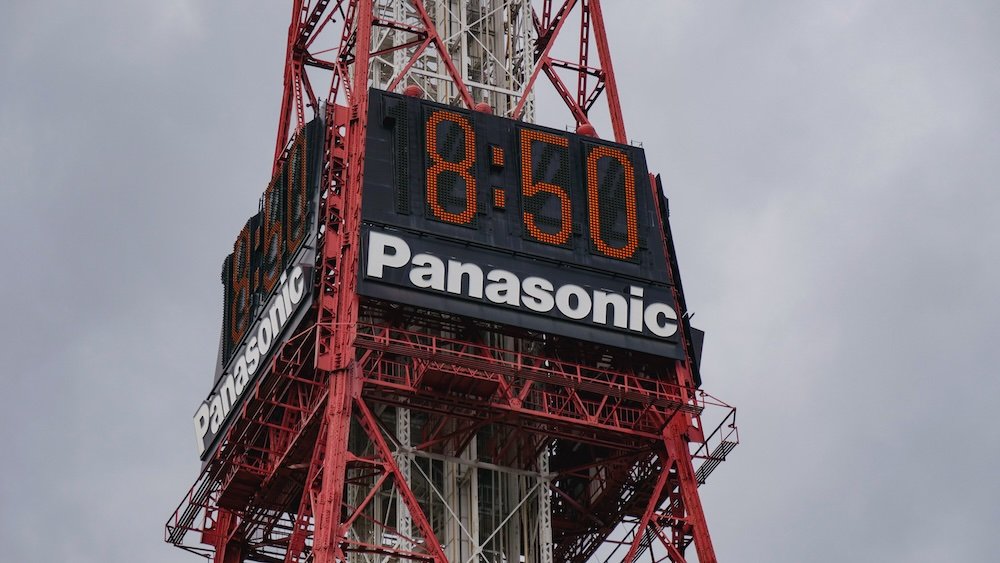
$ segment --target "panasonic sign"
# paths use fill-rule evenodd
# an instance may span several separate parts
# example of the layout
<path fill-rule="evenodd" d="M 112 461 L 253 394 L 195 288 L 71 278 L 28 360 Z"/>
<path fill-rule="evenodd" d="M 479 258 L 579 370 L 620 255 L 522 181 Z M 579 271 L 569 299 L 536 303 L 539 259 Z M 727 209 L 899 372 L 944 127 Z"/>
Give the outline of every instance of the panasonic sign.
<path fill-rule="evenodd" d="M 282 275 L 271 297 L 261 310 L 255 323 L 247 333 L 240 348 L 217 383 L 213 391 L 197 410 L 193 420 L 199 456 L 203 459 L 216 448 L 216 442 L 227 424 L 229 418 L 259 375 L 266 371 L 268 360 L 283 342 L 283 335 L 288 328 L 297 324 L 308 298 L 311 286 L 309 277 L 301 266 L 295 266 Z"/>
<path fill-rule="evenodd" d="M 475 248 L 444 240 L 417 236 L 401 231 L 385 232 L 375 225 L 365 229 L 365 259 L 358 289 L 362 294 L 567 336 L 674 357 L 681 354 L 677 334 L 677 318 L 669 288 L 531 259 L 522 259 L 486 248 Z"/>

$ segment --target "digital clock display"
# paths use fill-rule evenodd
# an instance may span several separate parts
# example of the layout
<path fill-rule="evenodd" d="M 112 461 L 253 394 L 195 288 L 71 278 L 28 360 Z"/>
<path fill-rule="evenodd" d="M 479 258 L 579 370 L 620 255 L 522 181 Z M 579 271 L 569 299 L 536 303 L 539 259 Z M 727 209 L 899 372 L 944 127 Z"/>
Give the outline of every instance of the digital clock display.
<path fill-rule="evenodd" d="M 290 145 L 285 161 L 260 198 L 258 212 L 249 218 L 235 240 L 232 253 L 223 261 L 222 278 L 224 293 L 224 309 L 219 368 L 223 367 L 232 356 L 252 325 L 260 303 L 265 302 L 278 283 L 280 277 L 294 261 L 301 248 L 316 237 L 316 203 L 319 179 L 318 168 L 322 154 L 323 124 L 316 119 L 298 133 Z"/>
<path fill-rule="evenodd" d="M 375 90 L 370 94 L 362 202 L 363 260 L 378 255 L 383 262 L 369 271 L 362 267 L 359 290 L 363 294 L 579 337 L 582 326 L 587 338 L 678 357 L 675 309 L 668 280 L 665 245 L 643 149 Z M 545 280 L 534 292 L 551 294 L 552 308 L 533 301 L 527 278 Z M 672 307 L 669 312 L 654 306 L 649 322 L 635 322 L 653 303 Z M 510 285 L 504 295 L 489 292 L 491 282 Z M 411 255 L 412 263 L 397 266 L 398 252 Z M 436 282 L 434 269 L 441 270 L 442 282 Z M 519 294 L 511 296 L 515 284 Z"/>

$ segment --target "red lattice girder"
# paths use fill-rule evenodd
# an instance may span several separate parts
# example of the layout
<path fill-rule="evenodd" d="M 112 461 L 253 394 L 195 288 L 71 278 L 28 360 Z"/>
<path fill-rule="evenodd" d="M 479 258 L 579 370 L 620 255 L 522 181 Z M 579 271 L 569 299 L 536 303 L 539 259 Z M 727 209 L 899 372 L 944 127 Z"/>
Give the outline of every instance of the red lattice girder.
<path fill-rule="evenodd" d="M 355 106 L 357 82 L 350 74 L 349 67 L 388 51 L 418 46 L 404 67 L 390 82 L 390 90 L 396 90 L 416 62 L 432 48 L 443 64 L 463 104 L 470 109 L 475 105 L 472 96 L 427 11 L 423 0 L 407 0 L 420 17 L 420 26 L 374 17 L 369 10 L 366 37 L 371 38 L 371 27 L 378 27 L 402 31 L 409 35 L 408 39 L 397 45 L 371 52 L 357 47 L 365 44 L 359 33 L 358 16 L 365 13 L 361 0 L 293 0 L 292 21 L 289 28 L 282 96 L 274 158 L 276 172 L 290 134 L 306 123 L 308 107 L 318 114 L 322 103 Z M 625 143 L 627 139 L 600 0 L 564 0 L 556 6 L 549 0 L 545 0 L 541 16 L 533 13 L 536 37 L 534 65 L 519 97 L 512 117 L 520 118 L 535 87 L 538 76 L 544 74 L 575 119 L 577 126 L 592 123 L 589 114 L 602 94 L 606 98 L 615 141 Z M 551 51 L 575 8 L 580 10 L 580 31 L 573 39 L 577 44 L 578 61 L 570 62 L 552 58 Z M 576 73 L 574 91 L 558 76 L 557 68 Z M 590 55 L 591 41 L 597 49 L 599 65 L 594 65 Z M 325 79 L 318 82 L 308 74 L 310 70 L 322 72 Z M 320 47 L 329 43 L 340 45 L 334 49 Z M 590 77 L 596 80 L 591 86 Z"/>

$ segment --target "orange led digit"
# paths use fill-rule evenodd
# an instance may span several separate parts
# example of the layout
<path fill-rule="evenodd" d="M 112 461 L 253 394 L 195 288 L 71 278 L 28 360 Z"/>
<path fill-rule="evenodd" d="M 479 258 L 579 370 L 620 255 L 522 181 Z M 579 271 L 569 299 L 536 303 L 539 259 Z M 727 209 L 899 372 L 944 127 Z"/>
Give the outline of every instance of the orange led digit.
<path fill-rule="evenodd" d="M 505 197 L 505 193 L 502 188 L 498 188 L 494 187 L 493 190 L 494 207 L 498 209 L 503 209 L 506 204 Z"/>
<path fill-rule="evenodd" d="M 542 230 L 537 226 L 535 214 L 523 210 L 523 220 L 530 235 L 537 240 L 554 245 L 565 245 L 568 240 L 572 227 L 571 200 L 564 187 L 544 182 L 535 182 L 532 167 L 532 142 L 537 141 L 552 145 L 567 148 L 569 143 L 567 138 L 543 132 L 526 129 L 521 129 L 521 146 L 522 200 L 532 197 L 540 193 L 548 193 L 557 197 L 560 202 L 560 230 L 555 233 L 549 233 Z"/>
<path fill-rule="evenodd" d="M 263 241 L 263 264 L 261 281 L 266 291 L 270 291 L 277 282 L 283 264 L 284 246 L 283 221 L 281 215 L 280 199 L 282 192 L 281 178 L 280 174 L 265 193 L 262 233 Z"/>
<path fill-rule="evenodd" d="M 588 212 L 591 238 L 597 250 L 606 256 L 622 260 L 628 260 L 632 259 L 638 247 L 638 233 L 635 180 L 632 165 L 627 155 L 623 151 L 602 146 L 595 146 L 587 157 L 586 168 L 587 172 Z M 616 160 L 622 165 L 625 176 L 625 205 L 627 234 L 626 243 L 623 247 L 614 247 L 607 243 L 602 237 L 598 177 L 598 161 L 603 158 L 612 158 Z"/>
<path fill-rule="evenodd" d="M 252 242 L 249 222 L 244 227 L 235 241 L 230 271 L 231 275 L 230 285 L 232 300 L 229 323 L 230 334 L 232 343 L 237 343 L 246 331 L 249 325 L 250 304 L 250 290 L 251 252 Z"/>
<path fill-rule="evenodd" d="M 285 186 L 285 246 L 286 252 L 291 253 L 299 247 L 307 232 L 307 222 L 306 174 L 305 140 L 300 135 L 296 140 L 287 163 L 289 178 Z"/>
<path fill-rule="evenodd" d="M 428 120 L 426 128 L 426 144 L 432 165 L 427 169 L 427 201 L 432 214 L 438 220 L 461 225 L 469 225 L 475 217 L 477 206 L 475 177 L 470 172 L 475 162 L 475 139 L 474 132 L 467 118 L 457 113 L 445 111 L 434 111 Z M 444 121 L 450 122 L 462 128 L 464 135 L 464 158 L 458 162 L 447 161 L 438 151 L 437 136 L 437 126 Z M 438 186 L 440 175 L 446 172 L 451 172 L 463 178 L 465 182 L 465 209 L 460 213 L 449 212 L 440 203 Z"/>

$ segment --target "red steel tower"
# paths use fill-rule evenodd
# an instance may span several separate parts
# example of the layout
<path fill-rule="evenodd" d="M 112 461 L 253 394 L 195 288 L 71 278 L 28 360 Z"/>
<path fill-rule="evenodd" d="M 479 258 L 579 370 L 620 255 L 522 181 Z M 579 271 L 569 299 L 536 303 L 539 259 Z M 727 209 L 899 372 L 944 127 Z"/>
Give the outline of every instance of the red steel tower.
<path fill-rule="evenodd" d="M 334 563 L 370 561 L 499 562 L 674 561 L 716 562 L 698 487 L 738 443 L 734 409 L 700 390 L 698 331 L 690 327 L 662 187 L 646 169 L 642 150 L 628 144 L 600 0 L 316 0 L 293 0 L 272 179 L 257 215 L 248 220 L 223 268 L 226 308 L 215 391 L 194 416 L 204 468 L 166 525 L 166 541 L 221 563 L 254 561 Z M 576 122 L 570 132 L 535 126 L 534 88 L 548 81 Z M 590 118 L 607 110 L 611 128 L 601 140 Z"/>

